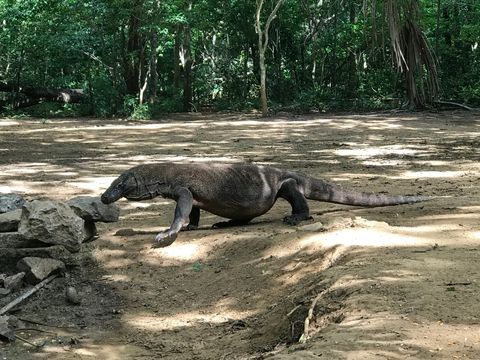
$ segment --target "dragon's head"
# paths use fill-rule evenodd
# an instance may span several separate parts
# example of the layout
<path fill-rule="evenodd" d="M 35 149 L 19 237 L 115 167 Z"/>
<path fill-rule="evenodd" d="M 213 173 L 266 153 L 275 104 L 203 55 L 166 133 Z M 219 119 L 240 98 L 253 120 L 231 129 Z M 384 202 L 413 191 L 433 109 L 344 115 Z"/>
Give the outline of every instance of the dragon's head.
<path fill-rule="evenodd" d="M 107 204 L 113 203 L 123 197 L 128 198 L 130 194 L 135 193 L 138 187 L 137 185 L 137 181 L 133 172 L 127 171 L 114 180 L 108 189 L 101 195 L 101 199 L 102 203 Z"/>

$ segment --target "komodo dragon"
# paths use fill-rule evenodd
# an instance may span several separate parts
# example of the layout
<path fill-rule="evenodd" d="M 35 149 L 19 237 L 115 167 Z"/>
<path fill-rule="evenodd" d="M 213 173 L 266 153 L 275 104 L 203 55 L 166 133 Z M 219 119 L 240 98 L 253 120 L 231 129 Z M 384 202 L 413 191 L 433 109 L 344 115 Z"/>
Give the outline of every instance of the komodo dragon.
<path fill-rule="evenodd" d="M 189 231 L 198 227 L 201 209 L 232 220 L 214 224 L 213 227 L 225 227 L 245 224 L 270 210 L 279 197 L 289 201 L 293 212 L 282 220 L 286 223 L 294 226 L 310 217 L 307 199 L 343 204 L 370 207 L 408 204 L 428 200 L 426 196 L 415 196 L 389 195 L 374 193 L 366 193 L 348 189 L 298 173 L 267 166 L 259 166 L 252 164 L 192 164 L 157 163 L 137 166 L 122 173 L 101 196 L 101 201 L 106 204 L 112 203 L 123 197 L 129 200 L 145 200 L 160 196 L 177 201 L 174 218 L 170 228 L 156 236 L 156 246 L 161 247 L 171 245 L 184 225 Z"/>

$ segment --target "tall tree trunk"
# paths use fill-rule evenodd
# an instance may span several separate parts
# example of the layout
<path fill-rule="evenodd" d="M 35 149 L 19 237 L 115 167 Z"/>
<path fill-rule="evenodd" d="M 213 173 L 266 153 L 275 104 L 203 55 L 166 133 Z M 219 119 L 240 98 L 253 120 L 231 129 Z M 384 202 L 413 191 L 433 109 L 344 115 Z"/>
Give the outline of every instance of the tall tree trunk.
<path fill-rule="evenodd" d="M 192 0 L 187 0 L 185 4 L 185 16 L 187 20 L 186 23 L 182 27 L 183 33 L 183 37 L 182 42 L 180 46 L 180 61 L 182 65 L 183 69 L 183 111 L 188 112 L 192 110 L 193 102 L 192 77 L 192 68 L 193 62 L 191 50 L 191 28 L 190 24 L 191 20 L 192 4 L 193 4 Z"/>
<path fill-rule="evenodd" d="M 192 110 L 193 101 L 192 80 L 192 68 L 191 45 L 191 28 L 187 25 L 184 32 L 183 51 L 183 68 L 184 72 L 183 93 L 183 110 L 188 112 Z"/>
<path fill-rule="evenodd" d="M 139 85 L 141 61 L 140 57 L 141 53 L 143 40 L 140 33 L 141 21 L 140 23 L 143 1 L 141 0 L 135 0 L 132 7 L 130 17 L 129 16 L 126 50 L 124 58 L 124 71 L 125 73 L 124 78 L 128 94 L 135 95 L 139 92 Z"/>
<path fill-rule="evenodd" d="M 268 44 L 268 34 L 270 25 L 277 15 L 278 10 L 285 0 L 278 0 L 274 8 L 269 15 L 263 29 L 261 23 L 261 14 L 264 0 L 257 0 L 255 27 L 256 32 L 258 35 L 259 61 L 260 75 L 260 106 L 263 118 L 268 115 L 268 105 L 266 87 L 266 73 L 265 54 Z"/>
<path fill-rule="evenodd" d="M 146 58 L 145 53 L 146 49 L 143 45 L 140 51 L 139 62 L 138 88 L 139 90 L 139 104 L 141 105 L 144 103 L 148 86 L 149 74 L 146 69 L 145 58 Z"/>
<path fill-rule="evenodd" d="M 437 0 L 437 10 L 435 33 L 435 51 L 438 52 L 439 45 L 440 29 L 440 22 L 441 4 L 441 0 Z"/>
<path fill-rule="evenodd" d="M 260 77 L 260 104 L 261 108 L 262 116 L 265 117 L 268 115 L 268 103 L 266 91 L 266 76 L 265 53 L 265 49 L 260 49 L 259 54 Z M 259 40 L 259 44 L 260 46 L 260 42 Z"/>
<path fill-rule="evenodd" d="M 177 91 L 180 87 L 180 77 L 181 73 L 180 62 L 181 40 L 181 36 L 183 28 L 183 24 L 177 24 L 175 27 L 174 53 L 174 87 Z"/>
<path fill-rule="evenodd" d="M 347 96 L 351 98 L 355 98 L 358 84 L 358 75 L 356 61 L 356 53 L 355 48 L 352 47 L 349 52 L 348 57 L 348 75 Z M 350 3 L 349 16 L 352 27 L 357 21 L 356 10 L 355 5 L 355 1 L 351 0 Z"/>
<path fill-rule="evenodd" d="M 16 82 L 0 82 L 0 92 L 20 93 L 37 102 L 43 101 L 47 101 L 65 103 L 78 103 L 84 101 L 86 97 L 82 89 L 59 89 L 40 87 L 24 86 Z M 20 104 L 16 104 L 17 107 Z"/>
<path fill-rule="evenodd" d="M 157 103 L 157 89 L 158 83 L 157 60 L 157 53 L 158 39 L 158 35 L 156 31 L 152 31 L 151 38 L 151 44 L 149 69 L 149 73 L 151 78 L 150 85 L 150 103 Z"/>

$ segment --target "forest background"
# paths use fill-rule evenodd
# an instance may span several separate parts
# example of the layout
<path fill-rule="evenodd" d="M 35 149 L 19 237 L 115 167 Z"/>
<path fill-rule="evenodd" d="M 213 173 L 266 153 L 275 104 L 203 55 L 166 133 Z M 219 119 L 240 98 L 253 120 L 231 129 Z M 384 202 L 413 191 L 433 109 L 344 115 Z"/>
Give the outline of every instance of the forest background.
<path fill-rule="evenodd" d="M 480 2 L 476 0 L 367 0 L 361 1 L 297 0 L 168 0 L 0 0 L 0 112 L 9 115 L 58 116 L 125 116 L 147 119 L 166 112 L 240 110 L 260 109 L 264 113 L 281 110 L 291 111 L 372 110 L 403 107 L 417 109 L 433 107 L 446 101 L 473 106 L 480 105 Z M 262 69 L 266 79 L 262 83 Z"/>

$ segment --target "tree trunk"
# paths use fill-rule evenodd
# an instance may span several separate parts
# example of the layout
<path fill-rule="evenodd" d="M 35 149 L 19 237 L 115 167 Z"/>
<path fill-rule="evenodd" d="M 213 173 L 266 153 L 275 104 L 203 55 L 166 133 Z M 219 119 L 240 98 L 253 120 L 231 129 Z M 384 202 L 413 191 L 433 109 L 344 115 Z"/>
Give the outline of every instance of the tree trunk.
<path fill-rule="evenodd" d="M 192 69 L 191 46 L 191 30 L 190 26 L 186 26 L 184 34 L 183 50 L 184 64 L 183 69 L 184 67 L 183 98 L 183 109 L 186 113 L 192 110 L 193 99 L 192 82 Z"/>
<path fill-rule="evenodd" d="M 82 89 L 54 89 L 38 87 L 26 86 L 17 86 L 17 84 L 0 82 L 0 92 L 10 92 L 21 93 L 28 97 L 38 101 L 48 101 L 66 103 L 78 103 L 83 101 L 86 97 Z"/>
<path fill-rule="evenodd" d="M 177 24 L 175 27 L 174 54 L 174 88 L 178 90 L 180 87 L 180 74 L 181 70 L 180 65 L 180 58 L 181 40 L 181 36 L 183 27 L 181 24 Z"/>
<path fill-rule="evenodd" d="M 140 68 L 141 64 L 141 53 L 143 40 L 140 33 L 142 5 L 143 5 L 142 0 L 135 0 L 132 7 L 128 25 L 128 34 L 126 48 L 126 52 L 124 58 L 124 77 L 127 90 L 127 93 L 131 95 L 136 95 L 139 91 L 139 83 L 141 72 Z"/>
<path fill-rule="evenodd" d="M 145 53 L 146 49 L 143 45 L 140 52 L 139 61 L 139 73 L 138 77 L 139 99 L 139 104 L 141 105 L 144 103 L 146 95 L 148 88 L 149 73 L 146 70 L 145 57 L 146 59 Z"/>
<path fill-rule="evenodd" d="M 183 69 L 183 111 L 188 112 L 192 110 L 193 102 L 192 77 L 192 68 L 193 62 L 191 50 L 191 31 L 190 21 L 192 9 L 192 0 L 187 0 L 185 6 L 185 10 L 186 24 L 183 24 L 181 29 L 183 30 L 183 40 L 180 46 L 179 53 L 180 61 L 182 65 Z"/>
<path fill-rule="evenodd" d="M 255 25 L 255 29 L 258 35 L 259 58 L 260 78 L 260 106 L 263 118 L 268 115 L 268 107 L 266 87 L 266 73 L 265 54 L 268 44 L 268 36 L 269 28 L 271 23 L 275 18 L 280 7 L 285 0 L 278 0 L 274 8 L 269 15 L 263 29 L 261 25 L 261 13 L 263 5 L 264 0 L 257 0 L 256 16 Z"/>
<path fill-rule="evenodd" d="M 393 0 L 389 0 L 385 2 L 386 10 L 386 14 L 388 19 L 391 42 L 395 62 L 398 70 L 405 74 L 406 92 L 409 106 L 419 109 L 425 108 L 427 104 L 434 103 L 439 93 L 440 89 L 435 59 L 429 43 L 425 35 L 418 25 L 419 11 L 417 2 L 413 0 L 403 7 Z"/>
<path fill-rule="evenodd" d="M 157 103 L 157 89 L 158 83 L 157 60 L 157 51 L 156 51 L 158 43 L 158 34 L 153 30 L 151 37 L 150 63 L 149 64 L 149 73 L 151 78 L 150 87 L 150 103 Z"/>
<path fill-rule="evenodd" d="M 346 91 L 346 95 L 351 98 L 355 98 L 358 84 L 358 75 L 356 61 L 356 50 L 352 47 L 349 52 L 348 57 L 348 83 Z M 349 14 L 350 22 L 352 25 L 356 24 L 357 20 L 355 5 L 355 1 L 351 0 L 350 5 Z"/>
<path fill-rule="evenodd" d="M 265 51 L 264 49 L 260 49 L 259 55 L 260 77 L 260 106 L 263 118 L 264 116 L 265 118 L 268 114 L 268 106 L 266 90 L 266 74 L 265 55 Z"/>

